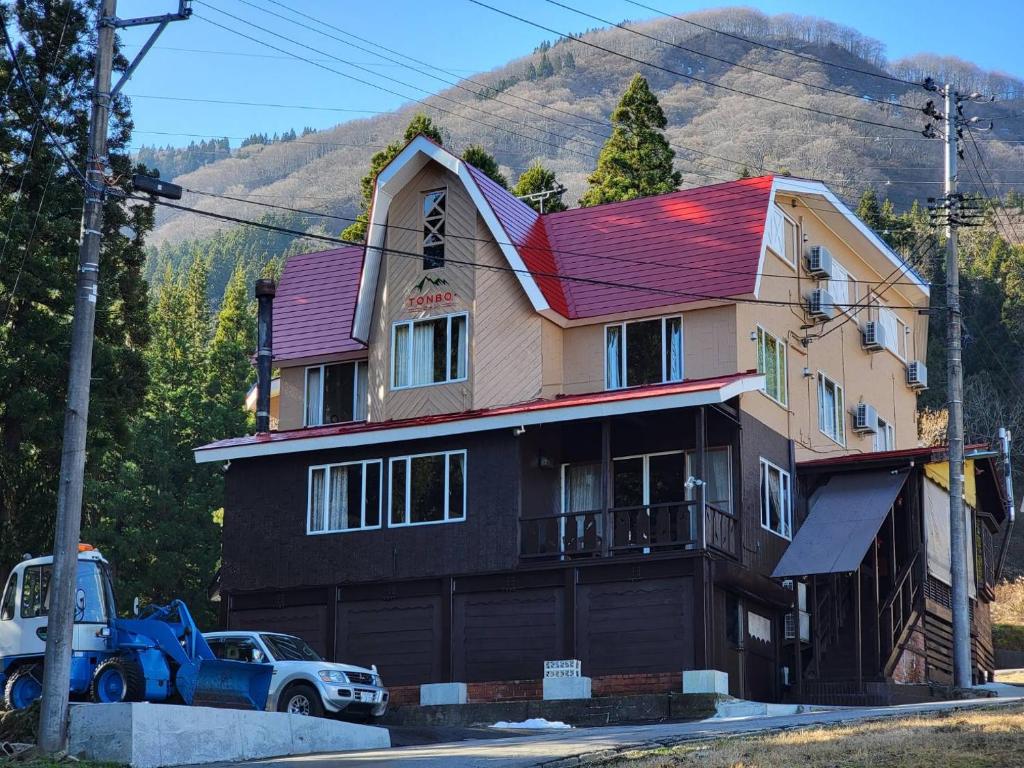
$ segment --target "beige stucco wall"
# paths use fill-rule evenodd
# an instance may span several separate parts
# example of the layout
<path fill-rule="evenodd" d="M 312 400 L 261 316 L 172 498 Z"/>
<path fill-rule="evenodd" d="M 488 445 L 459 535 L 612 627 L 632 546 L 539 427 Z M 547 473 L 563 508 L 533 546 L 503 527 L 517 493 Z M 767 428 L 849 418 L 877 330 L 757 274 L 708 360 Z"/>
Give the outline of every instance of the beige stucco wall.
<path fill-rule="evenodd" d="M 917 446 L 916 394 L 905 385 L 905 363 L 889 350 L 869 352 L 862 348 L 861 325 L 876 314 L 864 309 L 848 322 L 841 323 L 848 316 L 841 312 L 834 321 L 803 330 L 808 318 L 799 307 L 740 304 L 738 308 L 737 341 L 739 370 L 756 367 L 756 344 L 750 336 L 759 324 L 775 336 L 788 339 L 789 407 L 783 407 L 762 393 L 748 393 L 742 397 L 742 408 L 772 428 L 796 441 L 797 460 L 873 450 L 873 435 L 853 433 L 850 411 L 861 400 L 874 406 L 882 419 L 894 425 L 896 449 Z M 878 269 L 858 255 L 826 226 L 819 213 L 800 206 L 794 209 L 786 205 L 785 210 L 798 218 L 806 246 L 824 244 L 855 279 L 879 283 L 891 270 L 879 275 Z M 794 279 L 798 271 L 769 251 L 762 269 L 759 299 L 798 302 L 818 284 L 805 273 L 800 259 L 800 282 Z M 840 446 L 818 429 L 817 371 L 843 386 L 846 411 L 846 447 Z M 926 341 L 923 318 L 913 310 L 892 309 L 913 330 L 907 341 L 907 359 L 923 358 Z M 886 292 L 883 298 L 892 307 L 911 305 L 911 299 L 893 289 Z M 867 285 L 858 285 L 858 297 L 863 301 Z M 812 340 L 805 346 L 800 340 L 806 336 Z M 811 376 L 803 376 L 804 368 L 810 369 Z M 829 332 L 817 340 L 814 336 Z"/>
<path fill-rule="evenodd" d="M 304 426 L 304 405 L 305 367 L 301 366 L 280 368 L 280 384 L 278 423 L 278 430 L 298 429 Z"/>

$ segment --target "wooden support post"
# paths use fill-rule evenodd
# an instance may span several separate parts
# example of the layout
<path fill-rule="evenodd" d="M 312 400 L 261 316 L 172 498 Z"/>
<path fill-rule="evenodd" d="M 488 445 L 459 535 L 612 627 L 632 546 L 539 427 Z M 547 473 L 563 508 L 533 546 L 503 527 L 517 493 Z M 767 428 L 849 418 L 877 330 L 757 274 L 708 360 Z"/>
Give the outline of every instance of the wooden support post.
<path fill-rule="evenodd" d="M 454 578 L 450 577 L 441 578 L 441 633 L 443 646 L 441 657 L 441 677 L 444 682 L 454 682 L 455 661 L 454 657 L 455 649 L 454 622 Z"/>
<path fill-rule="evenodd" d="M 565 658 L 574 659 L 578 658 L 576 646 L 576 593 L 578 576 L 576 568 L 566 568 L 564 575 L 564 611 L 565 623 L 564 648 Z"/>
<path fill-rule="evenodd" d="M 821 677 L 821 648 L 820 618 L 818 613 L 819 607 L 817 585 L 818 579 L 817 575 L 813 575 L 811 584 L 812 602 L 812 611 L 811 615 L 812 631 L 812 635 L 814 646 L 814 661 L 816 674 L 820 680 Z"/>
<path fill-rule="evenodd" d="M 880 562 L 878 537 L 876 535 L 875 542 L 872 548 L 874 555 L 874 588 L 873 613 L 875 629 L 874 633 L 875 637 L 875 653 L 876 667 L 881 667 L 882 661 L 881 630 L 879 612 L 881 602 L 880 597 L 881 586 L 879 568 Z"/>
<path fill-rule="evenodd" d="M 707 517 L 706 502 L 706 411 L 704 405 L 695 410 L 695 434 L 696 446 L 694 468 L 695 476 L 699 483 L 694 489 L 695 511 L 698 528 L 698 544 L 701 550 L 707 550 L 707 540 L 706 521 Z"/>
<path fill-rule="evenodd" d="M 708 587 L 708 559 L 703 555 L 692 560 L 694 564 L 693 578 L 694 610 L 694 669 L 707 669 L 711 660 L 709 656 L 708 635 L 709 628 L 706 596 Z"/>
<path fill-rule="evenodd" d="M 340 589 L 336 586 L 327 587 L 326 624 L 326 649 L 328 661 L 338 661 L 337 642 L 337 609 L 340 596 Z"/>
<path fill-rule="evenodd" d="M 602 510 L 601 555 L 608 556 L 611 550 L 613 531 L 609 511 L 612 505 L 613 493 L 613 474 L 611 454 L 611 424 L 610 419 L 606 418 L 601 421 L 601 468 L 603 481 Z"/>
<path fill-rule="evenodd" d="M 859 564 L 855 577 L 855 630 L 856 652 L 856 665 L 858 685 L 858 689 L 862 694 L 864 690 L 863 671 L 863 642 L 862 609 L 861 567 Z"/>

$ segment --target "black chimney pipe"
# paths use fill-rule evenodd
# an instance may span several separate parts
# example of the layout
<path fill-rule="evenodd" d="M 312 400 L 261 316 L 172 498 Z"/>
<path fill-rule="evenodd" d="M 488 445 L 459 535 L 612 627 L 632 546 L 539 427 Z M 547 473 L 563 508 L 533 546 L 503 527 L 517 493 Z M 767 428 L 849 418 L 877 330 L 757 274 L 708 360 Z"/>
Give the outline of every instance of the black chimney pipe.
<path fill-rule="evenodd" d="M 257 392 L 256 423 L 256 433 L 268 433 L 270 429 L 270 401 L 272 358 L 272 310 L 273 300 L 276 294 L 276 285 L 273 279 L 258 279 L 255 284 L 255 294 L 258 304 Z"/>

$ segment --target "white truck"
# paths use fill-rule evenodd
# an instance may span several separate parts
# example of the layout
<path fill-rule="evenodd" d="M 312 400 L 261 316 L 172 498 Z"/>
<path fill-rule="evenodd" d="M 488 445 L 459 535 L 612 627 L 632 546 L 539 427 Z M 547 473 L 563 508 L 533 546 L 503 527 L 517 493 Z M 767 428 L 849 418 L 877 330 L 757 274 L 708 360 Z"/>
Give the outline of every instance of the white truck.
<path fill-rule="evenodd" d="M 216 656 L 221 660 L 244 661 L 273 665 L 273 675 L 267 703 L 267 710 L 314 716 L 333 714 L 357 715 L 370 719 L 382 716 L 387 710 L 389 695 L 376 669 L 325 661 L 301 638 L 281 633 L 238 630 L 204 633 L 204 638 Z"/>

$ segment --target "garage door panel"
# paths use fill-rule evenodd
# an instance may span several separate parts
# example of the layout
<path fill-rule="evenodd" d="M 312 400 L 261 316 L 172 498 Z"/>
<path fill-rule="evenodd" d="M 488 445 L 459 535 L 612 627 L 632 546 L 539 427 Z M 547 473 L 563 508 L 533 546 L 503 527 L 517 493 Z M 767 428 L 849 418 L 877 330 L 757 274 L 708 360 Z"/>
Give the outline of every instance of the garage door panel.
<path fill-rule="evenodd" d="M 388 685 L 418 684 L 441 681 L 441 603 L 438 596 L 421 597 L 339 603 L 337 621 L 338 659 L 347 663 L 366 665 L 376 664 Z"/>
<path fill-rule="evenodd" d="M 228 628 L 233 630 L 238 629 L 285 633 L 295 635 L 305 640 L 319 654 L 325 657 L 329 656 L 327 646 L 327 613 L 325 605 L 239 610 L 229 612 Z"/>

